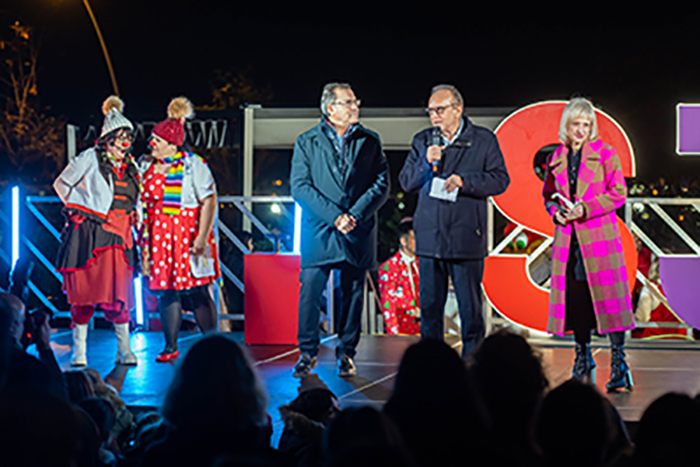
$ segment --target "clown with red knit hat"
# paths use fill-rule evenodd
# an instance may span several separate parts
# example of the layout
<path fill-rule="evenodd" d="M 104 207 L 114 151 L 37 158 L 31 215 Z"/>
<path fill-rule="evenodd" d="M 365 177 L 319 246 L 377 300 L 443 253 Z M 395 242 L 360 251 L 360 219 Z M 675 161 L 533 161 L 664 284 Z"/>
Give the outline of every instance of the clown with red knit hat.
<path fill-rule="evenodd" d="M 185 119 L 193 115 L 193 105 L 186 97 L 179 97 L 172 100 L 168 107 L 168 118 L 154 126 L 149 144 L 152 153 L 141 160 L 140 167 L 143 178 L 142 200 L 144 223 L 141 237 L 143 270 L 148 279 L 150 291 L 157 296 L 166 345 L 156 361 L 165 362 L 178 358 L 177 338 L 182 318 L 182 298 L 189 297 L 196 321 L 202 333 L 217 327 L 216 311 L 207 286 L 220 277 L 216 239 L 213 232 L 213 226 L 216 201 L 216 185 L 210 170 L 202 158 L 185 150 Z"/>
<path fill-rule="evenodd" d="M 118 344 L 116 364 L 135 365 L 137 360 L 130 347 L 129 333 L 130 309 L 134 305 L 133 280 L 138 261 L 131 229 L 137 222 L 135 207 L 139 193 L 139 179 L 138 169 L 130 153 L 134 137 L 132 124 L 122 113 L 124 104 L 118 96 L 110 96 L 103 104 L 104 121 L 100 136 L 95 145 L 73 158 L 54 182 L 54 188 L 64 204 L 65 225 L 62 232 L 56 267 L 63 276 L 63 289 L 71 306 L 71 323 L 73 330 L 73 343 L 72 366 L 87 366 L 86 345 L 89 322 L 97 305 L 103 310 L 106 319 L 114 323 Z"/>

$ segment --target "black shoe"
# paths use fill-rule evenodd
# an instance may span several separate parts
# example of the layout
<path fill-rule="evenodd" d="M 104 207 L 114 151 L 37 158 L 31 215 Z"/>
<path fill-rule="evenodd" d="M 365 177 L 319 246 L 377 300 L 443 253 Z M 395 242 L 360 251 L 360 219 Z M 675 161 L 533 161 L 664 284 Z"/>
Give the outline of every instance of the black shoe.
<path fill-rule="evenodd" d="M 347 377 L 357 375 L 357 371 L 353 359 L 347 355 L 342 355 L 339 359 L 339 377 Z"/>
<path fill-rule="evenodd" d="M 317 363 L 317 357 L 312 357 L 309 353 L 303 352 L 300 359 L 294 368 L 293 377 L 301 378 L 305 377 L 309 375 L 311 370 L 316 367 Z"/>
<path fill-rule="evenodd" d="M 618 389 L 632 390 L 634 383 L 632 377 L 631 371 L 625 360 L 624 346 L 620 345 L 612 345 L 611 350 L 611 371 L 610 380 L 606 385 L 607 392 L 614 392 Z"/>

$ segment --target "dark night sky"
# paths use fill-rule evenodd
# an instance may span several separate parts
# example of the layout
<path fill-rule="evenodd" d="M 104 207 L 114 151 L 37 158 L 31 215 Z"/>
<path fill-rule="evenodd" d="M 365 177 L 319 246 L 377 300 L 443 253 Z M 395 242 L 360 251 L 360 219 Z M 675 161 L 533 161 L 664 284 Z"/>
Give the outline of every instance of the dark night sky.
<path fill-rule="evenodd" d="M 629 134 L 637 154 L 638 177 L 646 180 L 665 175 L 672 179 L 698 179 L 700 158 L 681 158 L 675 154 L 675 106 L 677 102 L 700 102 L 700 43 L 697 32 L 697 10 L 666 14 L 657 10 L 642 18 L 636 13 L 616 15 L 592 9 L 590 3 L 565 4 L 544 13 L 531 10 L 511 11 L 505 2 L 487 8 L 464 2 L 461 7 L 447 9 L 447 3 L 425 3 L 414 9 L 406 4 L 339 2 L 342 7 L 332 7 L 326 2 L 245 2 L 214 0 L 185 1 L 177 0 L 90 0 L 108 46 L 128 116 L 134 119 L 161 119 L 170 97 L 184 93 L 198 105 L 209 101 L 209 84 L 215 69 L 244 69 L 250 66 L 257 84 L 271 86 L 274 96 L 267 106 L 316 106 L 322 85 L 329 80 L 349 80 L 366 107 L 423 107 L 430 86 L 447 81 L 460 87 L 469 106 L 519 107 L 543 99 L 565 99 L 574 94 L 585 95 L 620 122 Z M 2 35 L 10 32 L 4 25 L 18 19 L 38 27 L 42 36 L 39 90 L 43 105 L 50 105 L 53 112 L 75 122 L 98 119 L 100 102 L 112 91 L 109 77 L 94 31 L 81 0 L 3 0 L 0 12 Z"/>

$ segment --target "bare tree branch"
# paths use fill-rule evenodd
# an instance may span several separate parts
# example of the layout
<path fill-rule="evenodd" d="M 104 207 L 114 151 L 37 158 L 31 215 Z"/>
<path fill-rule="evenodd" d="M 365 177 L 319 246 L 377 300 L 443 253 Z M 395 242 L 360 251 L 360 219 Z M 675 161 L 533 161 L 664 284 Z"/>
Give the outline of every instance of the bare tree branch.
<path fill-rule="evenodd" d="M 60 120 L 43 114 L 39 107 L 37 80 L 38 49 L 32 28 L 17 22 L 9 27 L 14 31 L 14 38 L 0 41 L 0 85 L 0 98 L 4 103 L 5 110 L 0 115 L 0 153 L 4 153 L 11 164 L 20 172 L 26 167 L 31 171 L 32 180 L 37 180 L 37 170 L 43 178 L 52 178 L 63 159 L 65 148 L 62 141 L 64 124 Z"/>

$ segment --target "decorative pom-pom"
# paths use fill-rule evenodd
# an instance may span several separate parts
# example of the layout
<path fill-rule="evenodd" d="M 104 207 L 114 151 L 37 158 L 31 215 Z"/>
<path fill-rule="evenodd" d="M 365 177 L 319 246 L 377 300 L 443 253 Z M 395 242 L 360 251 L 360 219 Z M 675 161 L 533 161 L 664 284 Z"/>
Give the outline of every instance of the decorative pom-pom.
<path fill-rule="evenodd" d="M 168 118 L 175 119 L 182 121 L 187 118 L 194 116 L 194 107 L 190 100 L 183 96 L 172 99 L 168 107 Z"/>
<path fill-rule="evenodd" d="M 103 102 L 102 109 L 104 115 L 107 115 L 109 111 L 113 109 L 117 109 L 121 113 L 123 113 L 124 103 L 119 97 L 115 95 L 111 95 Z"/>

